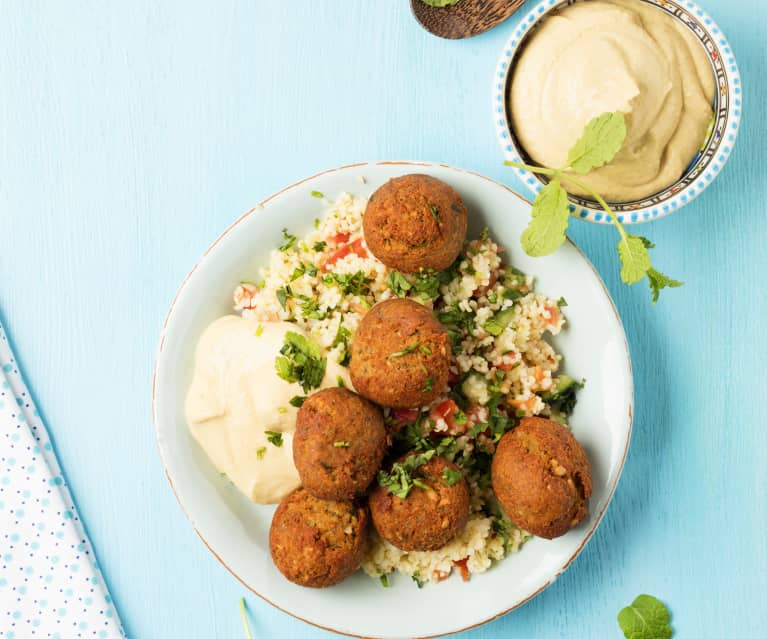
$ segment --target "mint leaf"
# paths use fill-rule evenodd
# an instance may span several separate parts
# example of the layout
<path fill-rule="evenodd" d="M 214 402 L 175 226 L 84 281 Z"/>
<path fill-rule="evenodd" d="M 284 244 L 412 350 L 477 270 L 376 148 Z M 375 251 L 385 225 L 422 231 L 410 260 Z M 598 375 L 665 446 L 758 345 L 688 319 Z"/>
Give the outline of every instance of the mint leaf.
<path fill-rule="evenodd" d="M 531 222 L 522 234 L 521 239 L 522 246 L 528 255 L 536 257 L 544 256 L 553 253 L 565 240 L 565 233 L 569 220 L 569 204 L 566 191 L 562 187 L 559 180 L 555 178 L 541 189 L 533 204 Z"/>
<path fill-rule="evenodd" d="M 627 639 L 670 639 L 673 633 L 670 623 L 670 615 L 663 603 L 651 595 L 641 594 L 630 605 L 624 608 L 619 613 L 617 619 L 622 631 Z"/>
<path fill-rule="evenodd" d="M 682 286 L 683 282 L 675 280 L 658 271 L 651 267 L 647 272 L 647 275 L 650 287 L 652 291 L 652 300 L 655 304 L 659 298 L 660 290 L 667 287 L 673 288 Z"/>
<path fill-rule="evenodd" d="M 652 267 L 648 249 L 645 238 L 639 236 L 627 235 L 618 243 L 617 248 L 622 265 L 621 274 L 622 281 L 628 284 L 632 284 L 639 281 L 646 275 L 648 270 Z"/>
<path fill-rule="evenodd" d="M 623 112 L 617 111 L 613 113 L 605 113 L 592 119 L 586 126 L 582 135 L 568 153 L 568 167 L 579 174 L 585 174 L 596 168 L 603 166 L 612 160 L 625 142 L 626 132 L 625 118 Z"/>

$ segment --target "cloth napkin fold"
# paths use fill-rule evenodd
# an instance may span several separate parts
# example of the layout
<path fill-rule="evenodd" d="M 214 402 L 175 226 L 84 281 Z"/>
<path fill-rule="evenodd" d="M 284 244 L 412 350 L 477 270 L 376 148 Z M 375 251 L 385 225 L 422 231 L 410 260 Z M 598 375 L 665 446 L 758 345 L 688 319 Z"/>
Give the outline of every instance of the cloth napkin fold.
<path fill-rule="evenodd" d="M 23 381 L 2 324 L 0 324 L 0 636 L 4 639 L 53 639 L 88 638 L 111 639 L 125 636 L 59 465 L 46 430 Z"/>

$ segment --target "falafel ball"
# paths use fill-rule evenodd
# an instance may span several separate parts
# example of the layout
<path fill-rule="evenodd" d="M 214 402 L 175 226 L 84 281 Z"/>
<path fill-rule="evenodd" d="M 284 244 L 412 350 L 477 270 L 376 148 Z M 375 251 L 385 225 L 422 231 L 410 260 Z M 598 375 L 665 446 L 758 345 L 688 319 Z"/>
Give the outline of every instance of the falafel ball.
<path fill-rule="evenodd" d="M 276 566 L 288 580 L 298 585 L 320 588 L 331 586 L 339 583 L 358 569 L 366 551 L 368 536 L 367 532 L 368 516 L 366 509 L 350 501 L 328 501 L 317 499 L 302 488 L 298 488 L 283 499 L 274 513 L 269 536 L 271 555 Z"/>
<path fill-rule="evenodd" d="M 448 378 L 451 348 L 447 331 L 425 306 L 405 298 L 397 298 L 378 303 L 363 318 L 352 341 L 351 347 L 350 372 L 352 383 L 359 394 L 381 405 L 398 408 L 412 408 L 427 405 L 444 392 Z"/>
<path fill-rule="evenodd" d="M 443 457 L 434 456 L 410 472 L 410 477 L 418 481 L 404 498 L 395 495 L 379 483 L 370 494 L 369 505 L 373 525 L 380 536 L 402 550 L 409 551 L 426 551 L 439 549 L 450 542 L 463 532 L 469 517 L 469 489 L 457 466 Z M 399 464 L 416 454 L 411 452 L 400 459 Z"/>
<path fill-rule="evenodd" d="M 517 427 L 503 436 L 498 444 L 492 463 L 491 472 L 492 487 L 501 505 L 508 516 L 517 526 L 538 536 L 551 539 L 562 535 L 581 521 L 587 514 L 587 501 L 593 491 L 590 465 L 584 450 L 568 429 L 552 420 L 539 417 L 527 417 L 522 419 Z"/>
<path fill-rule="evenodd" d="M 387 435 L 382 414 L 378 408 L 358 395 L 344 388 L 336 387 L 321 390 L 306 399 L 298 412 L 293 442 L 293 458 L 304 488 L 316 498 L 336 500 L 349 499 L 363 493 L 375 476 L 381 465 L 385 451 Z"/>
<path fill-rule="evenodd" d="M 431 176 L 420 174 L 409 174 L 389 180 L 371 195 L 363 219 L 364 236 L 368 247 L 377 258 L 390 268 L 409 273 L 416 272 L 421 269 L 439 271 L 449 267 L 461 251 L 467 233 L 467 211 L 459 194 L 448 184 Z"/>

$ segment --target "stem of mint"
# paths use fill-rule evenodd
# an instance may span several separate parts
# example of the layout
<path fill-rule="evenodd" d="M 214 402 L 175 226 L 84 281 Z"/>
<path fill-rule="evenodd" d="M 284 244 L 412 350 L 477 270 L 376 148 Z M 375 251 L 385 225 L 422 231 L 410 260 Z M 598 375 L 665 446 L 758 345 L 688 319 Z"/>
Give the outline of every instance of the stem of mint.
<path fill-rule="evenodd" d="M 246 603 L 244 598 L 241 598 L 239 604 L 240 614 L 245 633 L 247 639 L 253 639 L 250 628 L 247 616 L 247 608 Z"/>

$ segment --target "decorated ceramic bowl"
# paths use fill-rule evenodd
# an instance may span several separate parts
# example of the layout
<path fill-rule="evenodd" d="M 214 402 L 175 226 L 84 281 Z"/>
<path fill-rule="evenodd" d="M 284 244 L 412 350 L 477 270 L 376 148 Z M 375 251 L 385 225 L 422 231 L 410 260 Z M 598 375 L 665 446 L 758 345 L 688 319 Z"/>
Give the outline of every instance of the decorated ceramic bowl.
<path fill-rule="evenodd" d="M 710 62 L 716 89 L 713 104 L 714 120 L 708 137 L 681 177 L 667 188 L 641 200 L 610 204 L 620 221 L 626 224 L 643 222 L 670 214 L 695 198 L 714 180 L 726 162 L 733 148 L 740 125 L 742 106 L 742 87 L 739 71 L 730 45 L 720 29 L 707 13 L 694 3 L 687 0 L 637 0 L 656 7 L 684 24 L 702 44 Z M 519 142 L 511 125 L 508 97 L 512 73 L 518 53 L 546 16 L 578 0 L 543 0 L 522 18 L 504 47 L 494 74 L 492 105 L 496 131 L 506 160 L 529 163 L 529 158 Z M 572 215 L 592 222 L 609 223 L 611 218 L 592 200 L 570 194 Z M 545 177 L 514 168 L 521 180 L 536 195 L 546 183 Z"/>

